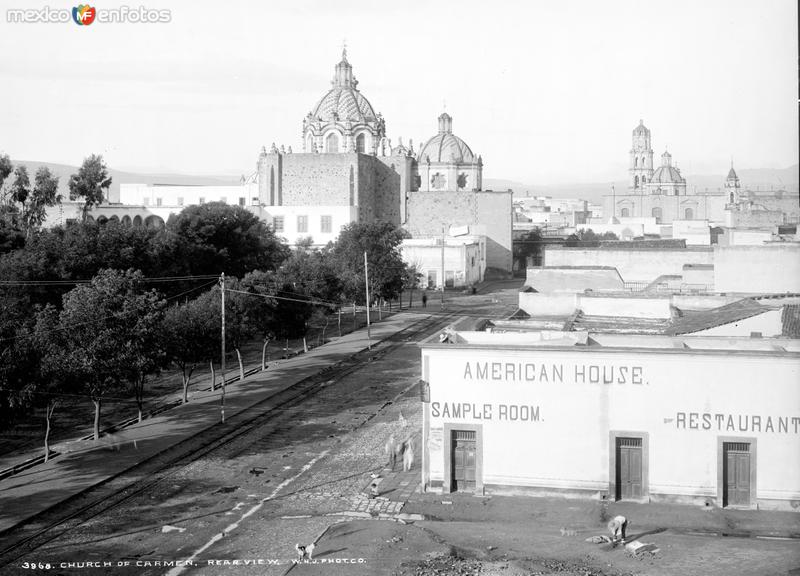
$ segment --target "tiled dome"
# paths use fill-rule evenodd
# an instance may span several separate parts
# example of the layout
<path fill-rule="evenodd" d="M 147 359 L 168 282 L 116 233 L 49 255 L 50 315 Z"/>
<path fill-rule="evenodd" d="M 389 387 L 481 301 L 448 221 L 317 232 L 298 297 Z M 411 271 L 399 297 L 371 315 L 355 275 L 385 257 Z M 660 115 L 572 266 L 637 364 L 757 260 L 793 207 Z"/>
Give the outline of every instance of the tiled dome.
<path fill-rule="evenodd" d="M 324 120 L 333 120 L 336 112 L 339 121 L 365 122 L 376 120 L 376 115 L 370 103 L 359 91 L 351 87 L 334 87 L 314 107 L 311 113 L 314 118 L 320 118 Z"/>
<path fill-rule="evenodd" d="M 421 147 L 418 157 L 419 162 L 425 162 L 429 160 L 431 162 L 474 163 L 477 159 L 467 144 L 461 139 L 452 133 L 452 119 L 447 113 L 443 113 L 439 118 L 439 133 L 430 139 Z"/>
<path fill-rule="evenodd" d="M 352 67 L 347 60 L 346 52 L 343 52 L 342 59 L 337 65 L 332 89 L 327 92 L 312 109 L 310 115 L 314 118 L 326 121 L 337 120 L 341 122 L 376 122 L 376 115 L 373 108 L 367 99 L 357 89 L 357 81 L 352 72 Z M 339 118 L 334 118 L 335 114 Z"/>

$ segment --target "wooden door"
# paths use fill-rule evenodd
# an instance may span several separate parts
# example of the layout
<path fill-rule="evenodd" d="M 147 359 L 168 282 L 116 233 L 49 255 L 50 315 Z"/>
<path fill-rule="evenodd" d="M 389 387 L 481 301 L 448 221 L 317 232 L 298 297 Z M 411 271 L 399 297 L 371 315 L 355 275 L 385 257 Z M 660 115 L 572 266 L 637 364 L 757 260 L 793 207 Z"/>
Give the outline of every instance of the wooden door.
<path fill-rule="evenodd" d="M 466 491 L 475 489 L 476 471 L 476 433 L 473 431 L 460 431 L 456 430 L 452 432 L 452 480 L 451 487 L 452 491 Z"/>
<path fill-rule="evenodd" d="M 723 446 L 724 453 L 723 464 L 724 486 L 723 505 L 750 506 L 750 444 L 745 442 L 725 442 Z"/>
<path fill-rule="evenodd" d="M 617 454 L 617 469 L 616 473 L 617 499 L 638 499 L 642 497 L 643 490 L 642 475 L 642 439 L 619 437 L 616 448 Z"/>

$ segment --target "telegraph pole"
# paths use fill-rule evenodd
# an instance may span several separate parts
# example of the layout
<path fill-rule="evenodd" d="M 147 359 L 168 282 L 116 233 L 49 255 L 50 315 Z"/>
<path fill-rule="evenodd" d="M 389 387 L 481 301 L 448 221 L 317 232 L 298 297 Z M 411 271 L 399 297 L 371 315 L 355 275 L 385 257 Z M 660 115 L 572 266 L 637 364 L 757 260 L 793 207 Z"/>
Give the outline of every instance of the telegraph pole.
<path fill-rule="evenodd" d="M 226 322 L 225 315 L 225 275 L 223 271 L 220 278 L 221 296 L 221 378 L 222 382 L 221 401 L 221 422 L 225 423 L 225 393 L 226 389 L 225 372 L 225 358 L 226 354 L 225 337 L 225 326 Z"/>
<path fill-rule="evenodd" d="M 370 319 L 370 300 L 369 291 L 368 268 L 367 253 L 368 252 L 364 251 L 365 279 L 366 308 L 367 336 L 368 334 L 368 349 L 372 350 L 371 349 L 371 342 Z"/>
<path fill-rule="evenodd" d="M 441 283 L 442 281 L 441 290 L 441 310 L 444 310 L 444 301 L 445 279 L 445 254 L 446 232 L 446 225 L 442 225 L 442 238 L 441 261 Z"/>

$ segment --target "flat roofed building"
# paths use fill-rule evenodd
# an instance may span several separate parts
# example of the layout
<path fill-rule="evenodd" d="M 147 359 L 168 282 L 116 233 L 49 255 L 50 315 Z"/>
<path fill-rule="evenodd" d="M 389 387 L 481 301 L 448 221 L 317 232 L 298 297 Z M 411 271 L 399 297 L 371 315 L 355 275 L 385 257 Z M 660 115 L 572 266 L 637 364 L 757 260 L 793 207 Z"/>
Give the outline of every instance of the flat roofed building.
<path fill-rule="evenodd" d="M 692 502 L 751 508 L 791 509 L 800 496 L 800 340 L 785 338 L 734 338 L 691 336 L 604 334 L 543 330 L 525 332 L 445 331 L 421 343 L 423 391 L 423 451 L 422 482 L 427 489 L 484 493 L 544 493 L 647 502 Z"/>

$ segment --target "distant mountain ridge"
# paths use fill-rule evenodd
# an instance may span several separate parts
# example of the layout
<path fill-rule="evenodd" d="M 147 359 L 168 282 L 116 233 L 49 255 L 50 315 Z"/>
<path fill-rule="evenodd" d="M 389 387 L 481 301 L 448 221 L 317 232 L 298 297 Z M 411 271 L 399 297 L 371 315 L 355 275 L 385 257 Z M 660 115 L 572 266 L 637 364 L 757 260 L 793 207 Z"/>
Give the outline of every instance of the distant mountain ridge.
<path fill-rule="evenodd" d="M 575 183 L 541 185 L 529 184 L 503 179 L 483 178 L 483 188 L 489 190 L 502 190 L 513 189 L 515 197 L 536 196 L 549 196 L 561 198 L 581 198 L 593 202 L 601 202 L 604 195 L 610 195 L 612 184 L 619 193 L 626 192 L 628 185 L 627 179 L 619 179 L 612 182 Z M 737 170 L 743 189 L 784 189 L 796 192 L 800 186 L 800 165 L 796 164 L 783 169 L 745 169 Z M 714 190 L 723 187 L 728 171 L 723 174 L 685 174 L 688 191 Z"/>
<path fill-rule="evenodd" d="M 483 178 L 483 190 L 513 190 L 515 197 L 538 196 L 550 196 L 560 198 L 582 198 L 591 202 L 600 203 L 604 195 L 610 194 L 612 184 L 619 193 L 627 191 L 628 181 L 622 179 L 611 182 L 571 183 L 542 185 L 528 184 L 513 180 L 496 178 Z M 240 178 L 227 175 L 213 175 L 197 176 L 169 173 L 144 173 L 122 171 L 109 168 L 109 173 L 112 178 L 110 197 L 118 197 L 119 187 L 122 183 L 164 184 L 171 185 L 236 185 Z M 742 169 L 736 171 L 744 189 L 785 189 L 796 192 L 800 186 L 800 165 L 796 164 L 783 169 Z M 26 165 L 32 181 L 36 169 L 41 166 L 47 166 L 59 179 L 59 192 L 67 199 L 69 177 L 78 170 L 78 166 L 54 163 L 12 159 L 13 166 Z M 723 187 L 726 174 L 710 174 L 686 175 L 688 189 L 700 191 L 706 189 L 713 190 Z"/>
<path fill-rule="evenodd" d="M 239 178 L 230 176 L 194 176 L 179 174 L 158 174 L 138 173 L 116 170 L 109 167 L 109 174 L 113 180 L 109 192 L 110 197 L 119 197 L 119 184 L 126 183 L 162 184 L 177 185 L 233 185 L 239 183 Z M 33 181 L 35 171 L 42 166 L 48 167 L 55 176 L 59 177 L 59 186 L 58 191 L 64 198 L 68 198 L 69 191 L 68 184 L 70 176 L 78 171 L 78 166 L 53 163 L 11 159 L 14 167 L 23 165 L 27 167 L 31 181 Z M 13 180 L 13 173 L 8 179 Z"/>

